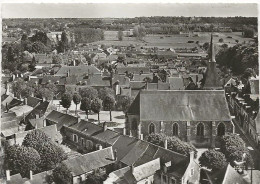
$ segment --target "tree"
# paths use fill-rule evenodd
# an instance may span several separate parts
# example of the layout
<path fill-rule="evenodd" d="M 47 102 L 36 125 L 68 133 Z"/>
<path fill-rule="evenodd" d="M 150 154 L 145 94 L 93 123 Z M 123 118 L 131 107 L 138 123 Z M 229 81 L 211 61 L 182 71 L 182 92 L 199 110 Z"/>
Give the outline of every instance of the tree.
<path fill-rule="evenodd" d="M 67 166 L 63 163 L 59 164 L 53 171 L 52 176 L 54 182 L 58 184 L 60 183 L 65 184 L 70 184 L 72 181 L 72 176 L 71 172 Z"/>
<path fill-rule="evenodd" d="M 166 136 L 165 134 L 161 133 L 159 134 L 151 134 L 147 136 L 147 141 L 160 146 L 164 146 L 164 143 L 166 139 L 167 141 L 167 145 L 168 149 L 169 149 L 178 153 L 185 154 L 183 155 L 189 156 L 190 152 L 192 151 L 194 152 L 194 156 L 196 159 L 197 155 L 197 151 L 195 147 L 193 145 L 186 142 L 182 141 L 178 138 L 174 136 L 170 137 L 171 136 Z"/>
<path fill-rule="evenodd" d="M 9 146 L 6 150 L 6 158 L 7 168 L 15 173 L 21 173 L 22 177 L 28 177 L 31 170 L 32 171 L 34 172 L 38 170 L 38 167 L 40 163 L 40 156 L 39 154 L 34 148 L 16 145 L 11 145 L 13 146 Z"/>
<path fill-rule="evenodd" d="M 68 112 L 68 108 L 71 106 L 72 96 L 71 94 L 66 92 L 66 93 L 63 94 L 61 98 L 60 104 L 65 108 L 67 109 L 67 113 Z"/>
<path fill-rule="evenodd" d="M 128 96 L 124 96 L 121 100 L 121 104 L 123 112 L 126 113 L 128 110 L 130 106 L 132 101 L 134 101 Z"/>
<path fill-rule="evenodd" d="M 102 107 L 102 100 L 98 98 L 96 98 L 92 101 L 91 105 L 91 109 L 94 113 L 98 113 L 98 121 L 100 121 L 99 114 L 100 111 Z"/>
<path fill-rule="evenodd" d="M 76 113 L 77 115 L 77 106 L 80 102 L 82 98 L 81 97 L 78 93 L 75 93 L 73 96 L 73 101 L 76 105 L 75 115 Z"/>
<path fill-rule="evenodd" d="M 98 92 L 95 88 L 91 87 L 84 87 L 84 88 L 80 90 L 80 94 L 82 98 L 85 97 L 86 97 L 92 100 L 96 98 L 98 98 Z"/>
<path fill-rule="evenodd" d="M 220 38 L 219 41 L 221 43 L 223 43 L 224 39 L 223 41 L 223 38 Z"/>
<path fill-rule="evenodd" d="M 204 152 L 203 153 L 199 159 L 199 164 L 200 162 L 201 166 L 207 167 L 208 169 L 212 169 L 213 173 L 214 172 L 223 168 L 227 165 L 226 159 L 224 154 L 220 152 L 213 149 L 214 150 L 208 150 Z"/>
<path fill-rule="evenodd" d="M 29 66 L 29 71 L 34 71 L 35 69 L 36 63 L 35 56 L 33 56 L 32 60 L 29 65 L 28 68 Z"/>
<path fill-rule="evenodd" d="M 234 161 L 242 161 L 244 152 L 246 155 L 246 165 L 252 165 L 253 163 L 252 158 L 247 147 L 246 148 L 245 143 L 241 137 L 238 136 L 240 135 L 229 133 L 229 134 L 222 136 L 220 140 L 220 150 L 225 156 L 228 162 L 232 163 L 233 165 Z"/>
<path fill-rule="evenodd" d="M 106 88 L 101 88 L 98 92 L 98 97 L 103 101 L 106 97 L 107 96 L 109 95 L 114 96 L 114 90 L 110 88 L 104 87 Z"/>
<path fill-rule="evenodd" d="M 99 172 L 94 172 L 93 174 L 89 175 L 87 179 L 84 183 L 85 184 L 103 184 L 103 181 L 105 181 L 107 177 L 107 175 Z"/>
<path fill-rule="evenodd" d="M 106 96 L 103 102 L 104 106 L 104 108 L 110 111 L 110 121 L 112 121 L 112 115 L 111 111 L 112 111 L 115 105 L 115 98 L 111 95 L 107 95 L 109 96 Z"/>
<path fill-rule="evenodd" d="M 243 32 L 243 36 L 246 38 L 253 38 L 255 33 L 255 30 L 252 28 L 244 28 Z"/>
<path fill-rule="evenodd" d="M 38 129 L 37 129 L 30 132 L 26 135 L 22 144 L 23 146 L 30 147 L 34 148 L 39 154 L 41 159 L 40 167 L 41 171 L 49 170 L 55 168 L 56 165 L 67 158 L 67 155 L 59 145 L 51 140 L 44 132 Z"/>
<path fill-rule="evenodd" d="M 88 119 L 89 110 L 91 110 L 91 99 L 90 99 L 86 97 L 84 97 L 83 99 L 82 97 L 80 108 L 81 110 L 86 112 L 87 118 Z"/>
<path fill-rule="evenodd" d="M 55 64 L 61 64 L 62 63 L 62 59 L 60 55 L 56 54 L 57 55 L 53 55 L 52 58 L 52 63 Z"/>
<path fill-rule="evenodd" d="M 210 44 L 207 42 L 206 41 L 203 45 L 203 48 L 207 51 L 209 48 Z"/>
<path fill-rule="evenodd" d="M 135 26 L 133 32 L 133 36 L 136 37 L 136 38 L 142 40 L 140 39 L 144 39 L 143 38 L 146 34 L 146 30 L 144 26 L 143 26 L 137 25 L 139 26 Z"/>
<path fill-rule="evenodd" d="M 123 40 L 123 32 L 121 30 L 117 32 L 118 40 L 121 41 Z"/>
<path fill-rule="evenodd" d="M 22 93 L 22 92 L 26 87 L 25 81 L 23 79 L 19 78 L 20 79 L 16 79 L 18 80 L 12 84 L 12 89 L 14 93 L 15 96 L 17 97 L 21 97 Z"/>

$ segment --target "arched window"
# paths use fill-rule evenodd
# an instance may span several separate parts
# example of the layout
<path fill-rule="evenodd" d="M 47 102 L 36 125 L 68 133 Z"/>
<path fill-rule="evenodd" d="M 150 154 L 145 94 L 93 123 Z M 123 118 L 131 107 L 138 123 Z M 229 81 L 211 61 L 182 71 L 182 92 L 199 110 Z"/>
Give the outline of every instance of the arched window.
<path fill-rule="evenodd" d="M 155 126 L 152 122 L 149 126 L 149 134 L 155 133 Z"/>
<path fill-rule="evenodd" d="M 200 122 L 197 126 L 197 136 L 204 136 L 204 125 L 201 123 Z"/>
<path fill-rule="evenodd" d="M 225 125 L 223 123 L 219 123 L 217 130 L 217 134 L 218 136 L 222 136 L 225 135 Z"/>
<path fill-rule="evenodd" d="M 178 136 L 178 134 L 179 128 L 177 123 L 174 123 L 173 126 L 173 136 Z"/>

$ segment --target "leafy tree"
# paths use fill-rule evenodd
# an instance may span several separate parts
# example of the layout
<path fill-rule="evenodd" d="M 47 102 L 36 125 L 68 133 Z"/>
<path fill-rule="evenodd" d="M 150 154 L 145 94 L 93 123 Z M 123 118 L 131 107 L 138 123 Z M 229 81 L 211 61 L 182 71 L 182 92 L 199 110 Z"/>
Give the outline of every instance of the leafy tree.
<path fill-rule="evenodd" d="M 7 58 L 7 62 L 14 62 L 14 57 L 15 55 L 14 54 L 13 47 L 11 46 L 8 47 Z"/>
<path fill-rule="evenodd" d="M 68 108 L 71 106 L 72 96 L 71 94 L 66 92 L 66 93 L 63 94 L 61 98 L 60 104 L 65 108 L 66 108 L 68 112 Z"/>
<path fill-rule="evenodd" d="M 121 30 L 117 32 L 118 40 L 121 41 L 123 40 L 123 32 Z"/>
<path fill-rule="evenodd" d="M 89 175 L 87 179 L 84 183 L 85 184 L 103 184 L 103 181 L 105 181 L 107 177 L 107 175 L 99 172 L 94 172 L 93 174 Z"/>
<path fill-rule="evenodd" d="M 91 109 L 94 113 L 98 113 L 98 121 L 100 121 L 99 113 L 100 113 L 102 106 L 102 100 L 98 98 L 94 98 L 96 99 L 93 99 L 91 105 Z"/>
<path fill-rule="evenodd" d="M 146 77 L 142 80 L 145 81 L 147 83 L 151 83 L 152 81 L 153 80 L 149 77 Z"/>
<path fill-rule="evenodd" d="M 132 101 L 134 101 L 128 96 L 124 96 L 121 100 L 121 104 L 123 112 L 126 113 L 130 106 Z"/>
<path fill-rule="evenodd" d="M 255 33 L 255 30 L 252 28 L 244 28 L 243 32 L 243 36 L 246 38 L 253 38 Z"/>
<path fill-rule="evenodd" d="M 101 88 L 98 92 L 98 97 L 102 100 L 103 100 L 109 95 L 114 96 L 114 90 L 110 88 L 104 87 L 106 88 Z"/>
<path fill-rule="evenodd" d="M 104 108 L 110 111 L 110 121 L 112 121 L 112 115 L 111 111 L 112 111 L 115 105 L 115 98 L 111 95 L 109 95 L 105 97 L 103 102 L 104 106 Z"/>
<path fill-rule="evenodd" d="M 88 119 L 89 110 L 91 110 L 91 104 L 92 102 L 90 101 L 92 100 L 86 97 L 85 97 L 83 98 L 82 98 L 81 102 L 80 109 L 86 112 L 87 117 Z"/>
<path fill-rule="evenodd" d="M 95 88 L 91 87 L 86 87 L 80 90 L 80 94 L 82 98 L 85 97 L 86 97 L 92 100 L 98 97 L 98 92 Z"/>
<path fill-rule="evenodd" d="M 244 152 L 246 155 L 246 164 L 248 165 L 252 165 L 253 163 L 252 158 L 249 152 L 249 151 L 245 145 L 245 143 L 241 137 L 238 136 L 240 135 L 230 133 L 229 134 L 222 136 L 220 140 L 220 150 L 225 156 L 228 162 L 233 163 L 234 163 L 235 159 L 237 161 L 242 161 Z"/>
<path fill-rule="evenodd" d="M 82 98 L 81 97 L 78 93 L 75 93 L 73 96 L 73 101 L 76 105 L 75 115 L 76 113 L 77 115 L 77 106 L 80 102 Z"/>
<path fill-rule="evenodd" d="M 55 183 L 70 184 L 72 181 L 72 177 L 71 172 L 67 166 L 63 163 L 60 164 L 54 169 L 52 174 L 53 180 Z"/>
<path fill-rule="evenodd" d="M 144 26 L 143 26 L 137 25 L 139 26 L 135 26 L 133 32 L 133 36 L 137 38 L 138 39 L 142 40 L 143 38 L 146 34 L 146 30 Z"/>
<path fill-rule="evenodd" d="M 205 42 L 202 47 L 207 51 L 209 48 L 210 44 L 207 42 Z"/>
<path fill-rule="evenodd" d="M 28 68 L 29 66 L 29 71 L 34 71 L 35 69 L 36 63 L 35 56 L 33 56 L 32 60 L 29 65 Z"/>
<path fill-rule="evenodd" d="M 33 172 L 38 170 L 38 166 L 40 162 L 40 156 L 39 154 L 34 148 L 16 145 L 11 145 L 13 146 L 9 146 L 6 151 L 6 161 L 8 169 L 11 170 L 16 173 L 22 173 L 20 174 L 24 177 L 27 176 L 28 178 L 30 170 L 33 171 Z"/>
<path fill-rule="evenodd" d="M 36 43 L 35 41 L 32 45 L 32 52 L 39 53 L 46 53 L 47 52 L 47 48 L 46 47 L 42 42 L 38 41 Z"/>
<path fill-rule="evenodd" d="M 61 64 L 62 63 L 62 59 L 61 56 L 56 54 L 57 55 L 53 55 L 52 58 L 52 63 L 55 64 Z"/>
<path fill-rule="evenodd" d="M 180 139 L 174 136 L 171 137 L 167 136 L 166 135 L 161 133 L 162 134 L 151 134 L 147 136 L 147 141 L 160 146 L 164 146 L 164 143 L 167 138 L 167 145 L 168 149 L 169 149 L 178 153 L 185 154 L 183 155 L 189 156 L 190 152 L 193 151 L 194 153 L 195 159 L 197 156 L 197 151 L 195 147 L 193 145 L 186 142 L 181 141 Z"/>
<path fill-rule="evenodd" d="M 20 78 L 18 79 L 17 80 L 17 81 L 12 84 L 12 89 L 14 93 L 15 96 L 17 97 L 21 97 L 22 93 L 22 91 L 26 88 L 26 84 L 24 80 Z"/>
<path fill-rule="evenodd" d="M 41 171 L 49 170 L 55 168 L 57 164 L 66 159 L 67 157 L 66 153 L 63 150 L 59 145 L 51 140 L 45 133 L 40 130 L 37 129 L 30 132 L 26 135 L 22 144 L 24 146 L 33 148 L 39 153 L 41 161 L 40 166 Z"/>
<path fill-rule="evenodd" d="M 204 152 L 203 153 L 199 159 L 200 165 L 209 168 L 207 169 L 212 169 L 213 173 L 214 172 L 223 168 L 227 165 L 226 159 L 224 154 L 218 151 L 214 150 L 208 150 Z"/>

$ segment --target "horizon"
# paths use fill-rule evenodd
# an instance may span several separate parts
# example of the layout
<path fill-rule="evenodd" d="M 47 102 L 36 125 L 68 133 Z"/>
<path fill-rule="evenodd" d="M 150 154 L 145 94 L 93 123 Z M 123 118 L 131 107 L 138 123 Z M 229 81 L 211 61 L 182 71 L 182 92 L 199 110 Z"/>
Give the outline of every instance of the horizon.
<path fill-rule="evenodd" d="M 132 3 L 106 3 L 55 3 L 43 3 L 39 4 L 35 3 L 4 3 L 2 6 L 2 18 L 124 18 L 147 17 L 217 17 L 258 17 L 258 5 L 255 3 L 181 3 L 170 3 L 166 4 L 162 3 L 138 3 L 140 4 Z"/>

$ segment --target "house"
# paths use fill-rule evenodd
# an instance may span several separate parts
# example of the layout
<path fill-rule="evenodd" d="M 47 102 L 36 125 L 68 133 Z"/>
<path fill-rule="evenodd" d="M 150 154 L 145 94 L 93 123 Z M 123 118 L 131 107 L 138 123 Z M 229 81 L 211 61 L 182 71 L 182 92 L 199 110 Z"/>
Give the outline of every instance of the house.
<path fill-rule="evenodd" d="M 79 117 L 75 117 L 68 114 L 65 114 L 61 112 L 54 110 L 48 114 L 45 119 L 46 123 L 46 127 L 47 126 L 51 125 L 56 124 L 57 126 L 58 131 L 60 131 L 61 127 L 65 125 L 70 126 L 80 122 L 80 118 Z"/>
<path fill-rule="evenodd" d="M 150 143 L 141 139 L 139 139 L 126 135 L 126 131 L 124 129 L 122 134 L 116 132 L 107 128 L 106 123 L 103 124 L 103 127 L 90 122 L 82 120 L 82 121 L 71 126 L 63 126 L 61 130 L 65 142 L 75 146 L 78 148 L 88 148 L 88 151 L 95 151 L 83 155 L 70 161 L 68 165 L 74 174 L 74 182 L 78 182 L 86 179 L 87 175 L 91 173 L 95 164 L 95 169 L 103 166 L 104 155 L 102 158 L 92 158 L 90 162 L 87 155 L 97 153 L 98 153 L 102 150 L 106 149 L 106 153 L 109 149 L 109 154 L 108 158 L 115 158 L 109 161 L 105 160 L 104 163 L 113 164 L 113 168 L 105 166 L 107 173 L 114 171 L 119 174 L 121 179 L 126 179 L 130 177 L 129 183 L 145 181 L 149 180 L 150 181 L 154 180 L 154 183 L 164 183 L 172 181 L 176 181 L 176 183 L 185 183 L 189 182 L 198 183 L 200 176 L 200 166 L 195 162 L 193 153 L 192 151 L 189 158 L 185 156 L 167 149 L 168 144 L 166 143 L 164 148 Z M 130 173 L 128 168 L 132 168 L 134 172 Z M 110 176 L 114 174 L 110 174 L 107 182 L 111 181 Z M 154 167 L 149 173 L 149 168 Z M 101 164 L 95 162 L 102 162 Z M 160 159 L 160 164 L 158 163 Z"/>
<path fill-rule="evenodd" d="M 154 133 L 164 133 L 170 136 L 176 136 L 183 140 L 191 143 L 199 147 L 214 147 L 219 137 L 229 132 L 234 132 L 234 126 L 231 120 L 231 116 L 229 112 L 228 105 L 225 96 L 224 91 L 220 90 L 159 90 L 155 91 L 147 90 L 141 90 L 132 103 L 128 111 L 126 119 L 126 125 L 127 133 L 136 137 L 145 136 Z"/>
<path fill-rule="evenodd" d="M 107 184 L 113 183 L 116 184 L 123 183 L 127 184 L 144 183 L 154 183 L 154 176 L 157 171 L 160 170 L 160 159 L 158 158 L 156 159 L 136 167 L 132 166 L 128 166 L 121 169 L 115 171 L 109 174 L 109 177 L 102 183 Z"/>
<path fill-rule="evenodd" d="M 91 74 L 101 73 L 101 71 L 94 66 L 90 65 L 83 65 L 79 66 L 62 66 L 59 70 L 55 75 L 58 76 L 74 76 L 72 75 L 79 76 L 87 76 Z"/>
<path fill-rule="evenodd" d="M 102 149 L 76 157 L 69 159 L 63 161 L 62 163 L 64 163 L 68 168 L 71 172 L 73 178 L 72 179 L 72 183 L 74 184 L 78 184 L 86 180 L 90 174 L 94 173 L 97 169 L 102 173 L 106 173 L 107 171 L 111 170 L 110 168 L 112 167 L 116 160 L 116 156 L 113 151 L 112 147 L 107 147 L 109 148 Z"/>
<path fill-rule="evenodd" d="M 41 130 L 43 132 L 51 139 L 55 142 L 60 143 L 62 142 L 62 135 L 58 132 L 57 127 L 56 125 L 52 125 L 48 126 L 44 125 L 42 128 L 38 128 L 38 130 Z M 22 145 L 22 143 L 25 137 L 29 132 L 34 131 L 32 130 L 27 130 L 29 131 L 18 132 L 14 134 L 13 138 L 8 140 L 9 145 L 18 144 L 18 145 Z"/>
<path fill-rule="evenodd" d="M 212 173 L 204 169 L 201 170 L 201 184 L 245 184 L 249 183 L 244 179 L 242 175 L 240 175 L 229 163 L 225 168 Z"/>

